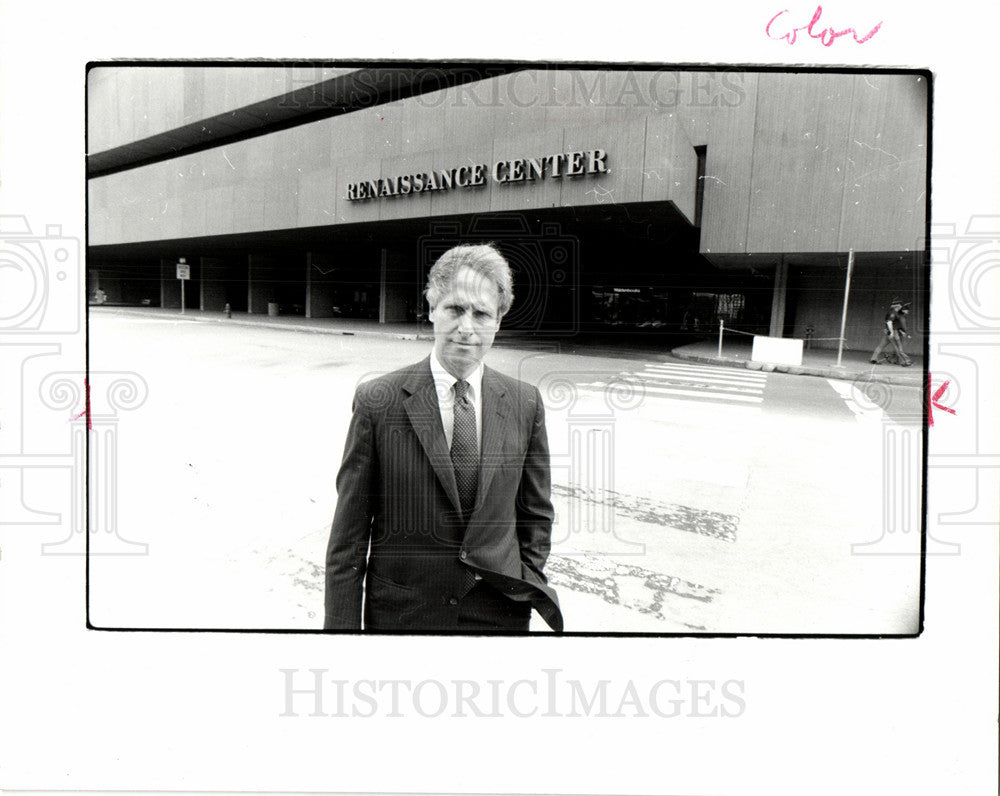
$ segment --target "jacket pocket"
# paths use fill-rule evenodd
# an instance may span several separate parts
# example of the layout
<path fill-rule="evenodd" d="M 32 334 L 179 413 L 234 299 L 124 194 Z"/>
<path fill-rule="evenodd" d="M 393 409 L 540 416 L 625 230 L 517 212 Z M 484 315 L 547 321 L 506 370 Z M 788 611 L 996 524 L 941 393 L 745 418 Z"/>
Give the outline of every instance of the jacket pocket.
<path fill-rule="evenodd" d="M 398 628 L 407 626 L 407 619 L 412 616 L 419 605 L 419 592 L 414 588 L 397 583 L 369 572 L 366 577 L 365 610 L 365 628 L 373 630 Z"/>

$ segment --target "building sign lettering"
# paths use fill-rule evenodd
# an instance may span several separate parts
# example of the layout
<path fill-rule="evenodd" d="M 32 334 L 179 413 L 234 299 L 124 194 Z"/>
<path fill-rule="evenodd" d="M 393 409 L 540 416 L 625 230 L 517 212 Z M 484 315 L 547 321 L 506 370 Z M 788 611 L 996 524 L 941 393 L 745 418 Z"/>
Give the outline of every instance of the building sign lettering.
<path fill-rule="evenodd" d="M 606 152 L 600 149 L 555 154 L 539 158 L 500 160 L 492 164 L 477 164 L 357 182 L 347 185 L 347 200 L 360 201 L 486 185 L 488 179 L 499 185 L 521 182 L 533 182 L 551 178 L 556 179 L 608 173 Z"/>

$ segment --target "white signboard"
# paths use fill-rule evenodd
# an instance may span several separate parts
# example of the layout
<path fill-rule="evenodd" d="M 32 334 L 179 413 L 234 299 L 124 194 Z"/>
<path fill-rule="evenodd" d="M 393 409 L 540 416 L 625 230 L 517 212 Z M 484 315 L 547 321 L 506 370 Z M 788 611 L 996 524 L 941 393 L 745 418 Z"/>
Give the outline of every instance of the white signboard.
<path fill-rule="evenodd" d="M 752 361 L 798 366 L 802 365 L 802 351 L 803 341 L 799 339 L 767 337 L 763 336 L 754 336 L 751 357 Z"/>
<path fill-rule="evenodd" d="M 177 263 L 176 268 L 176 278 L 180 280 L 190 280 L 190 264 L 182 263 Z"/>

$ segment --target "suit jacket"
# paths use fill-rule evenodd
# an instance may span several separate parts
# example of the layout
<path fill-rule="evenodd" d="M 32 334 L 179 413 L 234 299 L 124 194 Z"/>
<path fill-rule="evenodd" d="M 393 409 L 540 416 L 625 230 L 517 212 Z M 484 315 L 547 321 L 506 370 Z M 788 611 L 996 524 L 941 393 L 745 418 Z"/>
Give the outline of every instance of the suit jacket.
<path fill-rule="evenodd" d="M 364 584 L 364 625 L 366 630 L 448 631 L 457 628 L 458 606 L 479 575 L 511 599 L 529 602 L 555 631 L 563 628 L 557 596 L 542 572 L 550 550 L 553 510 L 550 498 L 550 465 L 543 406 L 538 389 L 485 367 L 482 385 L 482 449 L 476 502 L 467 523 L 463 521 L 453 467 L 447 445 L 428 357 L 421 362 L 360 385 L 354 396 L 353 414 L 337 479 L 338 500 L 326 556 L 325 629 L 360 629 L 362 616 L 362 588 Z"/>

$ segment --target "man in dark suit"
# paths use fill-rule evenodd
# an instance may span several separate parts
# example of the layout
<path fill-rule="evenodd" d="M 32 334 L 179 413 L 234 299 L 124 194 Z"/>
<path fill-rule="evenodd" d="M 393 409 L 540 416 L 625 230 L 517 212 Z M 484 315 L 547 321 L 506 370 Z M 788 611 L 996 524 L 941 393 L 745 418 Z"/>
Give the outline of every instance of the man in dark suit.
<path fill-rule="evenodd" d="M 352 630 L 367 630 L 501 633 L 527 631 L 532 607 L 558 632 L 563 626 L 558 600 L 542 571 L 550 550 L 553 510 L 550 498 L 550 466 L 542 400 L 537 388 L 484 367 L 482 361 L 512 300 L 512 278 L 506 259 L 492 245 L 454 246 L 430 270 L 426 292 L 436 342 L 428 359 L 358 386 L 337 485 L 338 499 L 326 557 L 325 630 Z"/>

